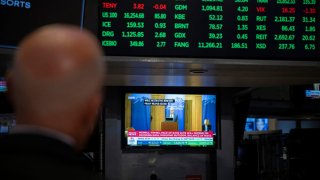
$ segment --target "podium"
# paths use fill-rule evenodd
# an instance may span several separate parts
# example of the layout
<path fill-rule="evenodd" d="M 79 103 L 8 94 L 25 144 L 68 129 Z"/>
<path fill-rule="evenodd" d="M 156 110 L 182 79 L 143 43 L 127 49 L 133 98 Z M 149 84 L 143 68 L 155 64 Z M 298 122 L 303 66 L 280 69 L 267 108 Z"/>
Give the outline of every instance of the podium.
<path fill-rule="evenodd" d="M 161 130 L 164 131 L 178 131 L 178 123 L 176 122 L 161 122 Z"/>

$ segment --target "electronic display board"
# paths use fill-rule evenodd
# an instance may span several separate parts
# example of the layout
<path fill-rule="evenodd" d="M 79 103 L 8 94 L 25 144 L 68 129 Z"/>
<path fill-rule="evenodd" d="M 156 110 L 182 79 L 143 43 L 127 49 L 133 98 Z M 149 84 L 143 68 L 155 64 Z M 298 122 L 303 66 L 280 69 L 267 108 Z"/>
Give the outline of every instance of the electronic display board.
<path fill-rule="evenodd" d="M 258 59 L 290 60 L 318 60 L 320 53 L 319 36 L 319 10 L 320 0 L 195 0 L 134 0 L 130 1 L 108 0 L 99 0 L 99 37 L 107 55 L 114 56 L 141 56 L 166 57 L 223 58 Z"/>
<path fill-rule="evenodd" d="M 122 103 L 121 128 L 121 137 L 122 150 L 147 149 L 181 149 L 206 150 L 220 147 L 220 102 L 219 89 L 213 88 L 195 88 L 163 87 L 126 87 L 121 90 L 123 99 Z"/>
<path fill-rule="evenodd" d="M 81 26 L 81 28 L 83 24 L 83 20 L 85 0 L 57 0 L 53 1 L 35 0 L 0 0 L 0 22 L 1 26 L 0 31 L 0 48 L 15 48 L 25 35 L 44 25 L 55 23 L 71 24 Z"/>

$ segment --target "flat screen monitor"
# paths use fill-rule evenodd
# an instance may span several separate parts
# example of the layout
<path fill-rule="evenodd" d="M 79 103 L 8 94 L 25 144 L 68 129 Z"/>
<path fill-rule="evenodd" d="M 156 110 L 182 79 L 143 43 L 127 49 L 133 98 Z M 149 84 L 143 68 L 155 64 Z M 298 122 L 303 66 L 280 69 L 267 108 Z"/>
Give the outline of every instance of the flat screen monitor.
<path fill-rule="evenodd" d="M 0 22 L 1 26 L 0 31 L 0 48 L 15 48 L 23 38 L 25 36 L 36 29 L 47 24 L 58 23 L 71 24 L 83 27 L 84 8 L 85 0 L 56 0 L 52 1 L 42 0 L 27 0 L 23 1 L 19 0 L 0 0 Z"/>
<path fill-rule="evenodd" d="M 305 94 L 305 98 L 310 99 L 320 99 L 320 83 L 314 83 L 312 88 L 312 85 L 308 86 L 310 87 L 306 87 Z"/>
<path fill-rule="evenodd" d="M 6 92 L 7 91 L 7 87 L 5 79 L 6 78 L 0 77 L 0 94 L 2 92 Z"/>
<path fill-rule="evenodd" d="M 305 90 L 305 96 L 306 98 L 315 99 L 320 99 L 320 90 Z"/>
<path fill-rule="evenodd" d="M 162 92 L 154 92 L 146 91 L 142 92 L 132 91 L 128 91 L 124 93 L 124 114 L 122 126 L 123 141 L 122 143 L 123 147 L 131 149 L 150 148 L 160 149 L 173 148 L 193 148 L 197 149 L 206 148 L 217 148 L 217 137 L 219 133 L 219 119 L 217 106 L 218 98 L 216 92 L 207 93 L 193 93 L 181 91 L 180 93 L 168 91 Z"/>
<path fill-rule="evenodd" d="M 13 128 L 16 124 L 16 119 L 15 114 L 11 114 L 11 113 L 9 114 L 0 114 L 0 135 L 7 134 L 9 133 L 11 128 Z"/>
<path fill-rule="evenodd" d="M 291 113 L 301 116 L 301 115 L 305 115 L 309 116 L 311 114 L 317 114 L 320 110 L 320 89 L 318 81 L 317 83 L 303 85 L 299 85 L 291 86 L 290 89 L 290 99 L 293 105 L 294 111 Z"/>
<path fill-rule="evenodd" d="M 290 96 L 291 100 L 295 101 L 300 104 L 301 104 L 304 102 L 316 102 L 320 100 L 320 83 L 318 82 L 311 84 L 299 85 L 291 86 L 290 89 Z"/>
<path fill-rule="evenodd" d="M 247 118 L 246 121 L 245 127 L 245 131 L 249 132 L 252 131 L 267 131 L 269 130 L 268 123 L 268 118 Z"/>
<path fill-rule="evenodd" d="M 159 1 L 141 0 L 137 1 L 99 0 L 99 36 L 106 53 L 111 56 L 136 56 L 169 57 L 212 58 L 245 59 L 298 60 L 308 60 L 319 61 L 319 42 L 320 18 L 319 14 L 320 8 L 318 0 L 201 0 L 194 1 L 188 0 L 163 0 Z"/>

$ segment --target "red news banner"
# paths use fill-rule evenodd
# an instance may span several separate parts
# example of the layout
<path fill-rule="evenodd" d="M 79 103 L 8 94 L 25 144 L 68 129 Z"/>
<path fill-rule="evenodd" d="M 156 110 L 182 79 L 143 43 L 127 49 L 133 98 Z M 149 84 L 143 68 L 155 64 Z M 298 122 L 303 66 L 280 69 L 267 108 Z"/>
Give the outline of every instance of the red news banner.
<path fill-rule="evenodd" d="M 203 138 L 212 138 L 214 135 L 215 134 L 211 131 L 207 132 L 199 131 L 185 131 L 181 132 L 177 131 L 128 131 L 128 137 L 178 137 Z"/>

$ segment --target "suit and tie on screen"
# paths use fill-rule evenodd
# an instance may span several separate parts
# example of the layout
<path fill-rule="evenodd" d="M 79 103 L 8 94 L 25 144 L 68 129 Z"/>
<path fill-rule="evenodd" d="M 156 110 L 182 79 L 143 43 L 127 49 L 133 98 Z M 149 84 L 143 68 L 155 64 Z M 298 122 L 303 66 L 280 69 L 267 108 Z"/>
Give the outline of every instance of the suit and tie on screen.
<path fill-rule="evenodd" d="M 203 125 L 202 126 L 202 130 L 205 131 L 211 131 L 212 129 L 212 127 L 210 123 L 209 119 L 205 119 Z"/>
<path fill-rule="evenodd" d="M 178 120 L 178 115 L 174 113 L 174 109 L 175 108 L 171 107 L 169 113 L 170 114 L 166 117 L 166 121 L 170 121 L 177 122 Z"/>

